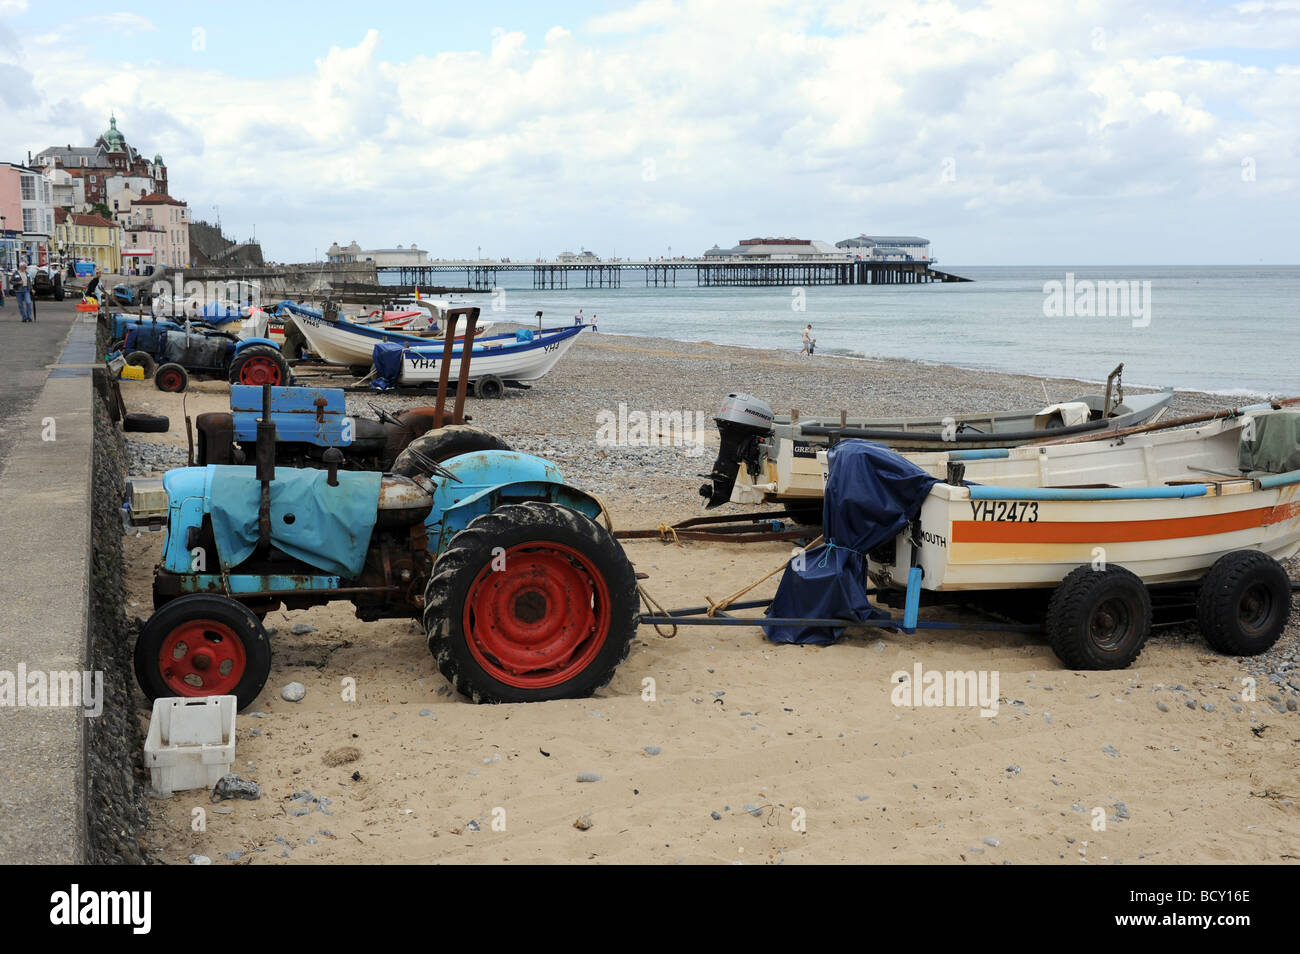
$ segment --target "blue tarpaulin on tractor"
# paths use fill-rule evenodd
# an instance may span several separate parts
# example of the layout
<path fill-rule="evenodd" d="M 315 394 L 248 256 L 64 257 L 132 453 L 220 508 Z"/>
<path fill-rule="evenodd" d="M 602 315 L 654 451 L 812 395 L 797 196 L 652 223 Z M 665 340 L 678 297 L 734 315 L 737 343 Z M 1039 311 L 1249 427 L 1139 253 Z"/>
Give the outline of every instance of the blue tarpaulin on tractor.
<path fill-rule="evenodd" d="M 828 453 L 829 473 L 824 497 L 823 528 L 825 543 L 808 551 L 786 568 L 776 594 L 766 613 L 767 617 L 865 620 L 882 614 L 867 600 L 865 572 L 866 552 L 899 534 L 920 510 L 922 502 L 937 479 L 887 447 L 854 438 L 836 443 Z M 764 625 L 768 638 L 775 642 L 825 645 L 833 642 L 844 632 L 842 627 Z"/>
<path fill-rule="evenodd" d="M 376 390 L 387 390 L 398 385 L 402 367 L 404 345 L 392 342 L 379 342 L 373 347 L 372 360 L 376 374 L 369 387 Z"/>
<path fill-rule="evenodd" d="M 354 579 L 361 571 L 376 518 L 382 474 L 375 472 L 338 472 L 338 486 L 330 487 L 326 470 L 280 468 L 270 486 L 271 542 L 284 552 L 328 574 Z M 258 543 L 261 486 L 251 466 L 213 466 L 209 504 L 216 545 L 223 569 L 235 568 L 251 555 Z"/>

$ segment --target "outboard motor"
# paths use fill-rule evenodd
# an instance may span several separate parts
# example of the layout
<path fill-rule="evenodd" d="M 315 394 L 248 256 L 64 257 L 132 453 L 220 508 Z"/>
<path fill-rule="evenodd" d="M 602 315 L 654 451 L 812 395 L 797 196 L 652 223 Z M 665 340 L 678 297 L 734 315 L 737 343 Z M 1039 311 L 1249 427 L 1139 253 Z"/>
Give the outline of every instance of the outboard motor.
<path fill-rule="evenodd" d="M 766 402 L 746 394 L 732 393 L 727 395 L 715 419 L 720 435 L 720 448 L 708 483 L 702 484 L 698 493 L 707 500 L 707 508 L 711 509 L 729 502 L 740 464 L 744 463 L 751 477 L 757 477 L 761 471 L 761 454 L 759 442 L 773 431 L 773 411 Z"/>

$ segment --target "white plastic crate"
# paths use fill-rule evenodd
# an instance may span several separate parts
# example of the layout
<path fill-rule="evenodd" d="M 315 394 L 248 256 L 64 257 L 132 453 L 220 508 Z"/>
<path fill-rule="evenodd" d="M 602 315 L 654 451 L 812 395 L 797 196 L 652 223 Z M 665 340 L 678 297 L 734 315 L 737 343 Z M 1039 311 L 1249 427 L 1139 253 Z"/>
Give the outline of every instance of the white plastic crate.
<path fill-rule="evenodd" d="M 144 748 L 146 766 L 150 769 L 152 789 L 160 795 L 168 796 L 177 791 L 213 787 L 234 763 L 237 698 L 233 694 L 195 698 L 165 697 L 155 700 L 149 729 Z"/>

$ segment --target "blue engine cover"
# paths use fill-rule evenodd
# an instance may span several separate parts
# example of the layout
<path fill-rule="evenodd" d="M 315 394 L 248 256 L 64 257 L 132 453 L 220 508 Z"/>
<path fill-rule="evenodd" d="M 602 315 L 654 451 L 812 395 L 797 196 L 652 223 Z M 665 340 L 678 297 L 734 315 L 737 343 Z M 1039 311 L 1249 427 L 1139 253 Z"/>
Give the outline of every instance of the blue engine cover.
<path fill-rule="evenodd" d="M 271 410 L 279 441 L 307 443 L 323 447 L 347 447 L 353 442 L 355 425 L 347 415 L 344 390 L 337 388 L 271 387 Z M 232 385 L 230 402 L 236 439 L 240 441 L 256 441 L 256 426 L 262 412 L 262 389 L 256 386 Z M 318 416 L 316 400 L 324 400 Z"/>

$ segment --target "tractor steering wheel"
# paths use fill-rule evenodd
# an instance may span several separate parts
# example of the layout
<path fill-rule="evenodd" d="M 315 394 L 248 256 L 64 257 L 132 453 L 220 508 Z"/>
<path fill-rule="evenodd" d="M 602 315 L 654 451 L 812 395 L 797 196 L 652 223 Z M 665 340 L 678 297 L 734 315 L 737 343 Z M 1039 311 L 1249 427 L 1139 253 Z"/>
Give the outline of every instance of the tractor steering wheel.
<path fill-rule="evenodd" d="M 395 416 L 382 407 L 372 402 L 366 402 L 381 422 L 391 424 L 398 427 L 405 427 L 406 425 Z"/>
<path fill-rule="evenodd" d="M 411 478 L 418 486 L 431 496 L 435 494 L 437 489 L 432 483 L 431 478 L 436 477 L 457 482 L 462 482 L 458 476 L 426 455 L 409 447 L 403 452 L 410 456 L 418 467 L 421 473 Z"/>

